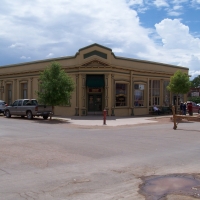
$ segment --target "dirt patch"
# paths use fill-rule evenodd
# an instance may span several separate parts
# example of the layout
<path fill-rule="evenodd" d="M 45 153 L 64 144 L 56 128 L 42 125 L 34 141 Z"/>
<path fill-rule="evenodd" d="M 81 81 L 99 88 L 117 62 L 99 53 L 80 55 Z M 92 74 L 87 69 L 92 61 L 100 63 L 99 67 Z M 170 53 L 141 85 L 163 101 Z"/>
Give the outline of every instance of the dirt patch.
<path fill-rule="evenodd" d="M 145 196 L 146 200 L 161 200 L 178 199 L 178 196 L 182 196 L 190 198 L 190 199 L 195 198 L 200 199 L 200 176 L 197 174 L 173 174 L 169 175 L 159 176 L 141 177 L 144 182 L 140 187 L 140 193 Z"/>

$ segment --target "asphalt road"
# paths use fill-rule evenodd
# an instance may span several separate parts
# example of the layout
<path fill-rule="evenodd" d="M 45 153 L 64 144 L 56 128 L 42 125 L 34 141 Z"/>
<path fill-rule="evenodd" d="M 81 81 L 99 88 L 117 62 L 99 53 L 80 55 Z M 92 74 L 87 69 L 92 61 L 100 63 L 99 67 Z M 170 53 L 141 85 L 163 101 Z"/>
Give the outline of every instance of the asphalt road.
<path fill-rule="evenodd" d="M 54 120 L 50 122 L 41 119 L 27 120 L 28 119 L 14 118 L 8 119 L 0 115 L 0 200 L 60 200 L 105 200 L 138 200 L 146 198 L 138 192 L 139 186 L 142 182 L 141 177 L 155 175 L 163 175 L 177 173 L 199 173 L 200 165 L 200 124 L 197 122 L 180 123 L 177 130 L 172 130 L 173 124 L 154 124 L 134 126 L 118 127 L 79 127 L 73 126 L 64 121 Z M 193 199 L 191 198 L 172 196 L 167 199 Z"/>

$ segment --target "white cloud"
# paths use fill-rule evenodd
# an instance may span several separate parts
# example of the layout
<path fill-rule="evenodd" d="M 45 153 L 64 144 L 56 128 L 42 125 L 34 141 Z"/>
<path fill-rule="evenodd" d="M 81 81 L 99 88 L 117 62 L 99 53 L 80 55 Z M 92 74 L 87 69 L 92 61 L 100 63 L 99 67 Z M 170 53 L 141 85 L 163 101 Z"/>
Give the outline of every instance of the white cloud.
<path fill-rule="evenodd" d="M 31 57 L 21 56 L 20 59 L 31 59 Z"/>
<path fill-rule="evenodd" d="M 123 49 L 119 48 L 114 48 L 111 50 L 115 53 L 122 53 L 123 51 Z"/>
<path fill-rule="evenodd" d="M 21 48 L 26 45 L 23 45 L 25 44 L 20 43 L 15 43 L 11 45 L 10 44 L 9 48 Z"/>
<path fill-rule="evenodd" d="M 138 5 L 143 5 L 143 0 L 127 0 L 127 2 L 129 6 Z"/>
<path fill-rule="evenodd" d="M 171 16 L 179 16 L 183 13 L 175 11 L 171 10 L 172 11 L 168 11 L 168 15 Z"/>
<path fill-rule="evenodd" d="M 52 57 L 54 54 L 53 53 L 49 53 L 46 57 Z"/>
<path fill-rule="evenodd" d="M 155 0 L 153 3 L 158 7 L 168 7 L 169 5 L 166 0 Z"/>

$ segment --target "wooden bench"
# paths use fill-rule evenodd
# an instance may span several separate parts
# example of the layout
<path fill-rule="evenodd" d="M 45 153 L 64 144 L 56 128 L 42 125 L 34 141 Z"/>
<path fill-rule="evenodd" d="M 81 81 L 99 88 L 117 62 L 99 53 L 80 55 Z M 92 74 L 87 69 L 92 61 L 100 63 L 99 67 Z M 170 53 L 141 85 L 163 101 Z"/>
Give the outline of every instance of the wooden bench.
<path fill-rule="evenodd" d="M 174 125 L 173 129 L 176 130 L 177 128 L 178 123 L 184 119 L 189 120 L 187 121 L 191 121 L 200 122 L 200 115 L 195 116 L 181 115 L 176 115 L 175 113 L 175 109 L 173 105 L 172 109 L 173 113 L 173 118 L 172 119 L 174 123 Z"/>

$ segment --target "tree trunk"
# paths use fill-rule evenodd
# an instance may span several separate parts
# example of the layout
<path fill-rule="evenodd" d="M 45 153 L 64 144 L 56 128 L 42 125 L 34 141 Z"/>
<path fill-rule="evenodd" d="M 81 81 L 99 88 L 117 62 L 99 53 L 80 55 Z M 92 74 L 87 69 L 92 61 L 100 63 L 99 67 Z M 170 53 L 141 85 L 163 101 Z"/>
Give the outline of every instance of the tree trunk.
<path fill-rule="evenodd" d="M 176 100 L 176 114 L 178 114 L 178 95 L 177 93 Z"/>

